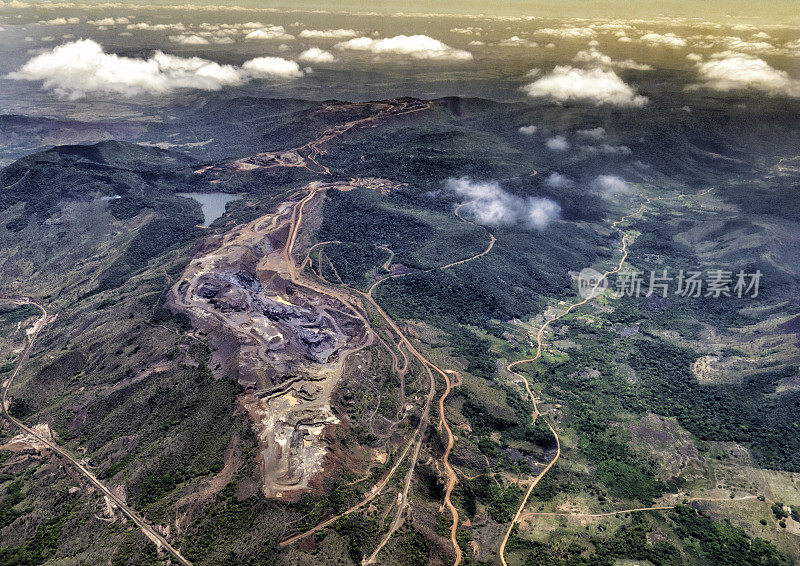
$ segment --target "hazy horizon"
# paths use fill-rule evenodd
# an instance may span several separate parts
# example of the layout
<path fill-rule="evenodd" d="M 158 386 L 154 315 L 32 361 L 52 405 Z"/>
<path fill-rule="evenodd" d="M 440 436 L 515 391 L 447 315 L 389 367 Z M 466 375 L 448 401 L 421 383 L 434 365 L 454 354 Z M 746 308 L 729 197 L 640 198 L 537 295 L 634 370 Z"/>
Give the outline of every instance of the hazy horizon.
<path fill-rule="evenodd" d="M 585 0 L 566 0 L 557 3 L 547 0 L 519 0 L 489 3 L 485 0 L 445 0 L 432 7 L 430 3 L 419 0 L 399 4 L 385 0 L 374 1 L 348 0 L 334 2 L 319 0 L 279 0 L 266 3 L 253 0 L 239 0 L 222 4 L 217 0 L 200 0 L 187 5 L 168 0 L 136 0 L 111 3 L 87 0 L 77 3 L 21 2 L 14 0 L 8 2 L 0 2 L 0 7 L 13 8 L 24 6 L 46 9 L 99 6 L 180 7 L 192 6 L 205 10 L 216 8 L 222 11 L 242 9 L 267 11 L 372 14 L 387 16 L 396 14 L 419 15 L 485 16 L 492 18 L 514 17 L 557 18 L 655 18 L 659 17 L 678 18 L 689 18 L 721 22 L 738 19 L 777 23 L 794 23 L 800 21 L 800 12 L 795 1 L 789 0 L 767 0 L 756 3 L 745 0 L 717 0 L 710 3 L 696 0 L 644 0 L 633 5 L 625 0 L 604 0 L 589 2 Z"/>

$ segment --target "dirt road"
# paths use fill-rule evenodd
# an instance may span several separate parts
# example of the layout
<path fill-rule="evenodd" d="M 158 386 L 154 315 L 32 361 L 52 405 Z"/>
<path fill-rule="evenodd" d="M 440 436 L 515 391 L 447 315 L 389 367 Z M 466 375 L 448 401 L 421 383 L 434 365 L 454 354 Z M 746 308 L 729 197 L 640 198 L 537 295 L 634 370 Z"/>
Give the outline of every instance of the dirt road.
<path fill-rule="evenodd" d="M 2 414 L 10 423 L 46 446 L 52 451 L 60 456 L 75 468 L 110 500 L 141 529 L 145 536 L 153 542 L 159 549 L 163 548 L 184 566 L 191 566 L 191 562 L 186 559 L 156 530 L 147 523 L 111 490 L 107 487 L 90 471 L 76 459 L 54 442 L 39 434 L 29 427 L 9 414 L 7 398 L 9 389 L 29 354 L 39 333 L 48 322 L 48 313 L 44 307 L 31 299 L 0 299 L 0 301 L 18 305 L 27 304 L 33 305 L 40 309 L 42 314 L 28 334 L 27 345 L 21 354 L 14 370 L 9 378 L 5 382 L 2 393 Z"/>
<path fill-rule="evenodd" d="M 612 223 L 611 227 L 622 233 L 621 251 L 622 255 L 617 266 L 613 269 L 603 273 L 588 296 L 582 300 L 571 305 L 560 314 L 545 321 L 537 333 L 537 350 L 534 357 L 515 361 L 508 364 L 506 368 L 510 373 L 518 378 L 524 385 L 528 396 L 533 405 L 532 420 L 534 424 L 541 414 L 538 409 L 538 405 L 528 380 L 524 375 L 514 371 L 514 367 L 520 364 L 536 361 L 541 357 L 544 343 L 544 334 L 548 327 L 554 322 L 566 316 L 576 309 L 594 299 L 596 291 L 608 276 L 620 272 L 627 258 L 629 239 L 628 235 L 619 229 L 619 225 L 628 219 L 643 212 L 645 203 L 642 203 L 637 212 L 627 215 Z M 520 505 L 504 536 L 499 549 L 499 557 L 503 566 L 507 566 L 504 554 L 507 543 L 514 526 L 518 521 L 528 501 L 533 490 L 544 475 L 554 466 L 561 454 L 560 438 L 550 423 L 546 419 L 545 421 L 556 441 L 557 450 L 555 455 L 545 468 L 539 473 L 529 485 Z"/>
<path fill-rule="evenodd" d="M 401 381 L 409 364 L 403 350 L 410 352 L 427 370 L 430 380 L 430 388 L 425 400 L 419 425 L 392 469 L 380 482 L 374 486 L 367 497 L 341 514 L 331 518 L 304 532 L 288 538 L 280 543 L 281 547 L 289 545 L 331 524 L 340 518 L 361 508 L 380 493 L 413 446 L 413 453 L 402 491 L 398 494 L 397 509 L 389 529 L 371 555 L 364 560 L 364 564 L 375 563 L 380 552 L 388 542 L 391 536 L 402 524 L 405 511 L 409 505 L 408 494 L 419 453 L 421 449 L 429 419 L 430 406 L 435 395 L 435 381 L 432 370 L 442 376 L 445 382 L 445 390 L 439 400 L 440 425 L 447 433 L 447 444 L 443 458 L 446 480 L 445 496 L 441 509 L 448 508 L 452 518 L 450 536 L 455 555 L 454 566 L 458 566 L 463 559 L 462 552 L 456 538 L 459 517 L 458 512 L 450 499 L 458 476 L 448 461 L 454 442 L 454 436 L 445 418 L 444 403 L 453 386 L 449 376 L 458 374 L 450 370 L 443 370 L 429 360 L 416 349 L 399 326 L 382 308 L 374 298 L 374 292 L 380 284 L 391 279 L 406 276 L 410 274 L 397 274 L 381 278 L 374 282 L 366 292 L 344 286 L 349 290 L 365 299 L 379 314 L 399 339 L 395 346 L 405 360 L 403 368 L 399 368 L 396 354 L 389 348 L 393 361 L 393 369 L 402 373 Z M 288 259 L 293 256 L 292 249 L 302 221 L 302 208 L 314 196 L 310 194 L 299 203 L 297 213 L 292 215 L 292 226 L 286 252 Z M 497 240 L 487 229 L 490 239 L 486 249 L 470 257 L 425 271 L 444 269 L 469 262 L 488 254 Z M 295 272 L 300 277 L 304 266 L 311 264 L 310 249 Z M 382 267 L 388 269 L 395 252 L 382 245 L 390 254 L 390 258 Z M 463 222 L 474 223 L 457 214 L 465 203 L 456 208 L 455 213 Z M 330 285 L 320 272 L 313 272 L 321 280 Z M 324 242 L 312 247 L 322 246 Z"/>

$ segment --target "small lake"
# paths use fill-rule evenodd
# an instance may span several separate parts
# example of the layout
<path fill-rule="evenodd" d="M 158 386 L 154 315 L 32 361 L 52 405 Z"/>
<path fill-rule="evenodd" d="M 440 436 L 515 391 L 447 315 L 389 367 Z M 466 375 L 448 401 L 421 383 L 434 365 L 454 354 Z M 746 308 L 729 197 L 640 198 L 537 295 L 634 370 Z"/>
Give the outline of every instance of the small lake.
<path fill-rule="evenodd" d="M 203 227 L 207 227 L 225 213 L 227 203 L 241 199 L 241 196 L 217 192 L 210 193 L 177 193 L 178 196 L 192 199 L 200 203 L 202 212 L 204 217 Z"/>

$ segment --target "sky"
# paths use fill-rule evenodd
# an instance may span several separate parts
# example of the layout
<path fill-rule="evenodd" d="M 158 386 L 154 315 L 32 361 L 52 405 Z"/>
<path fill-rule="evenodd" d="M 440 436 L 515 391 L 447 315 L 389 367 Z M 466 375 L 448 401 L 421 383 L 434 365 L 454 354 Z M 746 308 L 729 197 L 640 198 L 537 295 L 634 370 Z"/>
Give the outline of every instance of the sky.
<path fill-rule="evenodd" d="M 321 10 L 338 11 L 373 12 L 382 14 L 405 13 L 486 14 L 497 16 L 531 16 L 548 18 L 577 17 L 615 17 L 642 18 L 660 16 L 673 16 L 720 20 L 731 18 L 740 18 L 779 23 L 800 22 L 800 11 L 797 0 L 640 0 L 498 0 L 441 0 L 433 1 L 413 0 L 400 3 L 394 0 L 337 0 L 333 2 L 321 0 L 275 0 L 268 2 L 253 0 L 238 0 L 234 2 L 222 2 L 218 0 L 195 0 L 194 5 L 237 5 L 261 8 Z M 126 0 L 121 3 L 162 5 L 180 3 L 169 0 Z"/>
<path fill-rule="evenodd" d="M 744 7 L 754 12 L 755 2 L 666 0 L 637 2 L 633 8 L 616 0 L 544 2 L 540 0 L 494 2 L 471 0 L 408 3 L 386 2 L 299 0 L 242 7 L 248 0 L 226 5 L 178 5 L 178 0 L 144 6 L 141 0 L 100 4 L 81 0 L 61 3 L 0 0 L 0 112 L 84 115 L 89 105 L 72 104 L 81 99 L 151 105 L 167 96 L 182 97 L 191 91 L 237 95 L 359 100 L 405 95 L 432 98 L 443 96 L 471 96 L 508 101 L 553 100 L 625 108 L 641 108 L 671 100 L 675 92 L 690 90 L 712 93 L 753 92 L 772 97 L 800 98 L 800 24 L 782 24 L 777 14 L 793 13 L 794 2 L 772 0 L 758 5 L 763 20 L 724 16 L 724 12 Z"/>
<path fill-rule="evenodd" d="M 448 96 L 472 97 L 532 106 L 555 104 L 600 113 L 663 113 L 689 117 L 696 107 L 726 108 L 771 105 L 795 108 L 800 101 L 800 21 L 790 23 L 797 0 L 764 2 L 663 0 L 638 2 L 633 6 L 615 0 L 542 2 L 467 0 L 436 2 L 278 0 L 268 3 L 182 4 L 183 0 L 163 0 L 160 4 L 139 0 L 35 2 L 28 0 L 0 0 L 0 115 L 80 121 L 89 140 L 98 127 L 84 124 L 123 120 L 133 139 L 201 152 L 228 142 L 211 140 L 217 134 L 182 128 L 165 137 L 169 124 L 206 103 L 243 97 L 365 101 L 407 96 L 429 99 Z M 600 158 L 622 158 L 632 149 L 610 137 L 569 139 L 531 124 L 520 124 L 518 135 L 544 145 L 552 155 L 594 155 Z M 0 132 L 0 164 L 47 144 L 71 142 L 58 131 L 42 141 Z M 514 203 L 490 187 L 484 189 L 500 206 L 526 212 L 514 221 L 531 225 L 556 213 L 537 203 Z M 162 124 L 158 132 L 143 124 Z"/>

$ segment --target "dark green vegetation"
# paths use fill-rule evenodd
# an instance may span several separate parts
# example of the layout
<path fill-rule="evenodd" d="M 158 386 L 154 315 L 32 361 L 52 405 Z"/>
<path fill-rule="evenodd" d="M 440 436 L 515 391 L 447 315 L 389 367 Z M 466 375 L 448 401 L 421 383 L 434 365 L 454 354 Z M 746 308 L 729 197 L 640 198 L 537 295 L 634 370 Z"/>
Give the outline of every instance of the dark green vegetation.
<path fill-rule="evenodd" d="M 743 313 L 735 301 L 619 299 L 584 321 L 572 316 L 547 339 L 571 341 L 528 370 L 558 430 L 571 434 L 564 458 L 585 466 L 556 466 L 535 488 L 533 506 L 549 503 L 563 494 L 586 496 L 602 510 L 646 504 L 683 488 L 682 478 L 666 475 L 646 449 L 633 443 L 625 422 L 651 412 L 674 417 L 699 440 L 738 441 L 751 448 L 759 463 L 779 470 L 798 469 L 797 389 L 776 393 L 778 383 L 791 383 L 793 359 L 788 354 L 738 381 L 701 385 L 690 371 L 711 325 L 720 333 L 761 323 L 766 315 L 792 313 L 798 297 L 796 247 L 785 234 L 795 229 L 794 176 L 771 174 L 778 158 L 800 153 L 795 123 L 765 107 L 738 111 L 735 121 L 699 100 L 690 118 L 655 104 L 640 111 L 447 99 L 427 113 L 351 133 L 318 157 L 334 174 L 326 180 L 375 175 L 409 184 L 387 195 L 367 190 L 329 191 L 316 241 L 340 240 L 314 255 L 325 278 L 364 289 L 393 251 L 396 269 L 410 274 L 381 284 L 375 297 L 394 318 L 422 320 L 440 332 L 432 343 L 465 368 L 463 385 L 452 392 L 446 412 L 461 424 L 452 462 L 478 475 L 459 482 L 452 498 L 466 516 L 491 528 L 459 527 L 458 539 L 468 557 L 471 537 L 490 553 L 496 542 L 485 534 L 513 517 L 522 490 L 497 483 L 487 471 L 525 476 L 551 459 L 556 445 L 542 421 L 530 427 L 530 405 L 499 374 L 501 360 L 531 356 L 525 323 L 555 300 L 574 300 L 570 272 L 586 266 L 608 267 L 618 259 L 619 235 L 606 229 L 611 219 L 638 209 L 641 191 L 655 197 L 686 193 L 686 200 L 654 200 L 644 217 L 628 224 L 639 233 L 628 261 L 638 269 L 728 267 L 764 271 L 764 311 Z M 71 451 L 85 449 L 88 462 L 107 483 L 125 486 L 130 503 L 160 525 L 184 520 L 174 542 L 197 564 L 275 564 L 285 558 L 275 546 L 287 530 L 307 528 L 354 503 L 393 464 L 372 465 L 363 478 L 348 472 L 326 479 L 325 494 L 309 494 L 296 503 L 274 503 L 261 496 L 254 467 L 256 448 L 248 417 L 237 408 L 238 384 L 211 376 L 208 348 L 187 334 L 189 323 L 164 309 L 164 297 L 203 236 L 265 213 L 295 187 L 316 177 L 300 167 L 219 175 L 215 184 L 191 172 L 199 158 L 114 141 L 91 146 L 65 146 L 28 157 L 0 171 L 0 248 L 4 267 L 0 289 L 30 290 L 60 317 L 40 337 L 13 390 L 13 413 L 31 423 L 48 422 Z M 67 498 L 70 476 L 33 458 L 3 477 L 0 510 L 4 563 L 34 564 L 49 559 L 90 563 L 157 564 L 152 548 L 137 531 L 91 517 L 99 504 L 82 490 Z M 612 532 L 535 543 L 516 536 L 509 547 L 529 564 L 611 564 L 620 557 L 656 564 L 779 564 L 774 547 L 682 506 L 663 517 L 635 515 Z M 186 126 L 229 145 L 211 148 L 211 159 L 300 146 L 333 125 L 371 114 L 369 107 L 310 110 L 308 102 L 209 99 L 180 110 Z M 489 255 L 444 271 L 437 267 L 481 253 L 490 242 L 486 229 L 462 221 L 452 213 L 458 198 L 441 190 L 445 179 L 467 175 L 479 180 L 501 180 L 504 189 L 520 197 L 547 197 L 559 202 L 565 219 L 540 232 L 518 226 L 490 228 L 499 240 Z M 355 378 L 364 387 L 340 392 L 353 420 L 336 458 L 354 458 L 362 447 L 381 448 L 390 435 L 407 436 L 416 424 L 417 413 L 398 421 L 397 387 L 383 359 Z M 423 563 L 432 556 L 446 563 L 449 531 L 436 522 L 443 487 L 432 464 L 442 453 L 441 436 L 431 432 L 413 482 L 414 514 L 386 548 L 390 563 Z M 395 494 L 390 491 L 377 505 L 341 520 L 295 551 L 303 559 L 357 561 L 373 548 Z M 549 152 L 540 139 L 516 134 L 518 126 L 533 123 L 570 135 L 579 129 L 604 126 L 609 143 L 629 145 L 631 157 Z M 198 230 L 199 207 L 173 193 L 213 190 L 245 194 L 210 231 Z M 619 173 L 634 184 L 631 195 L 605 198 L 586 190 L 595 174 Z M 0 325 L 8 329 L 37 311 L 1 311 Z M 571 176 L 575 185 L 554 189 L 544 181 L 554 169 Z M 407 376 L 407 398 L 424 394 L 418 366 Z M 780 341 L 788 342 L 799 330 L 784 316 Z M 232 479 L 204 490 L 230 461 Z M 723 359 L 742 357 L 742 344 L 719 349 Z M 708 203 L 698 195 L 712 180 L 719 188 Z M 36 495 L 50 483 L 58 486 L 60 497 Z M 637 326 L 636 336 L 622 338 L 620 329 Z M 407 468 L 401 467 L 391 486 L 397 489 Z M 0 372 L 11 371 L 14 357 L 7 357 Z"/>
<path fill-rule="evenodd" d="M 318 271 L 326 280 L 336 283 L 342 283 L 348 286 L 364 290 L 372 279 L 369 275 L 377 273 L 376 265 L 382 265 L 389 256 L 388 252 L 369 244 L 331 244 L 313 254 L 312 258 L 317 266 Z"/>
<path fill-rule="evenodd" d="M 479 501 L 487 506 L 487 511 L 492 520 L 498 523 L 508 523 L 513 517 L 518 507 L 522 497 L 522 492 L 519 487 L 515 486 L 504 488 L 498 485 L 493 479 L 486 475 L 482 475 L 460 487 L 465 499 L 463 507 L 470 516 L 474 516 L 475 500 Z"/>
<path fill-rule="evenodd" d="M 6 227 L 13 231 L 23 230 L 32 217 L 39 222 L 51 216 L 57 209 L 58 204 L 65 199 L 88 199 L 103 196 L 133 196 L 122 204 L 111 205 L 116 218 L 129 218 L 139 213 L 140 205 L 146 205 L 157 193 L 171 192 L 181 177 L 177 171 L 188 166 L 192 161 L 178 154 L 171 154 L 160 150 L 117 142 L 103 142 L 93 146 L 64 146 L 24 158 L 0 171 L 0 182 L 5 187 L 0 194 L 0 212 L 21 201 L 25 203 L 21 214 Z"/>
<path fill-rule="evenodd" d="M 0 308 L 0 326 L 8 326 L 15 325 L 32 317 L 41 315 L 41 311 L 36 307 L 32 305 L 23 305 L 23 306 L 12 308 Z"/>
<path fill-rule="evenodd" d="M 732 440 L 750 445 L 759 463 L 765 467 L 800 471 L 800 435 L 797 431 L 798 413 L 800 409 L 800 393 L 796 392 L 778 396 L 774 395 L 776 382 L 796 374 L 795 368 L 783 368 L 748 381 L 741 385 L 719 385 L 701 386 L 688 368 L 695 358 L 695 354 L 667 344 L 655 342 L 648 345 L 646 356 L 642 351 L 631 354 L 629 363 L 641 377 L 640 400 L 634 403 L 639 406 L 643 404 L 656 413 L 676 417 L 682 425 L 702 440 Z"/>
<path fill-rule="evenodd" d="M 25 514 L 13 508 L 21 502 L 24 498 L 21 493 L 22 485 L 22 480 L 14 480 L 6 487 L 4 496 L 0 500 L 0 528 L 4 527 L 10 524 L 20 516 Z"/>

